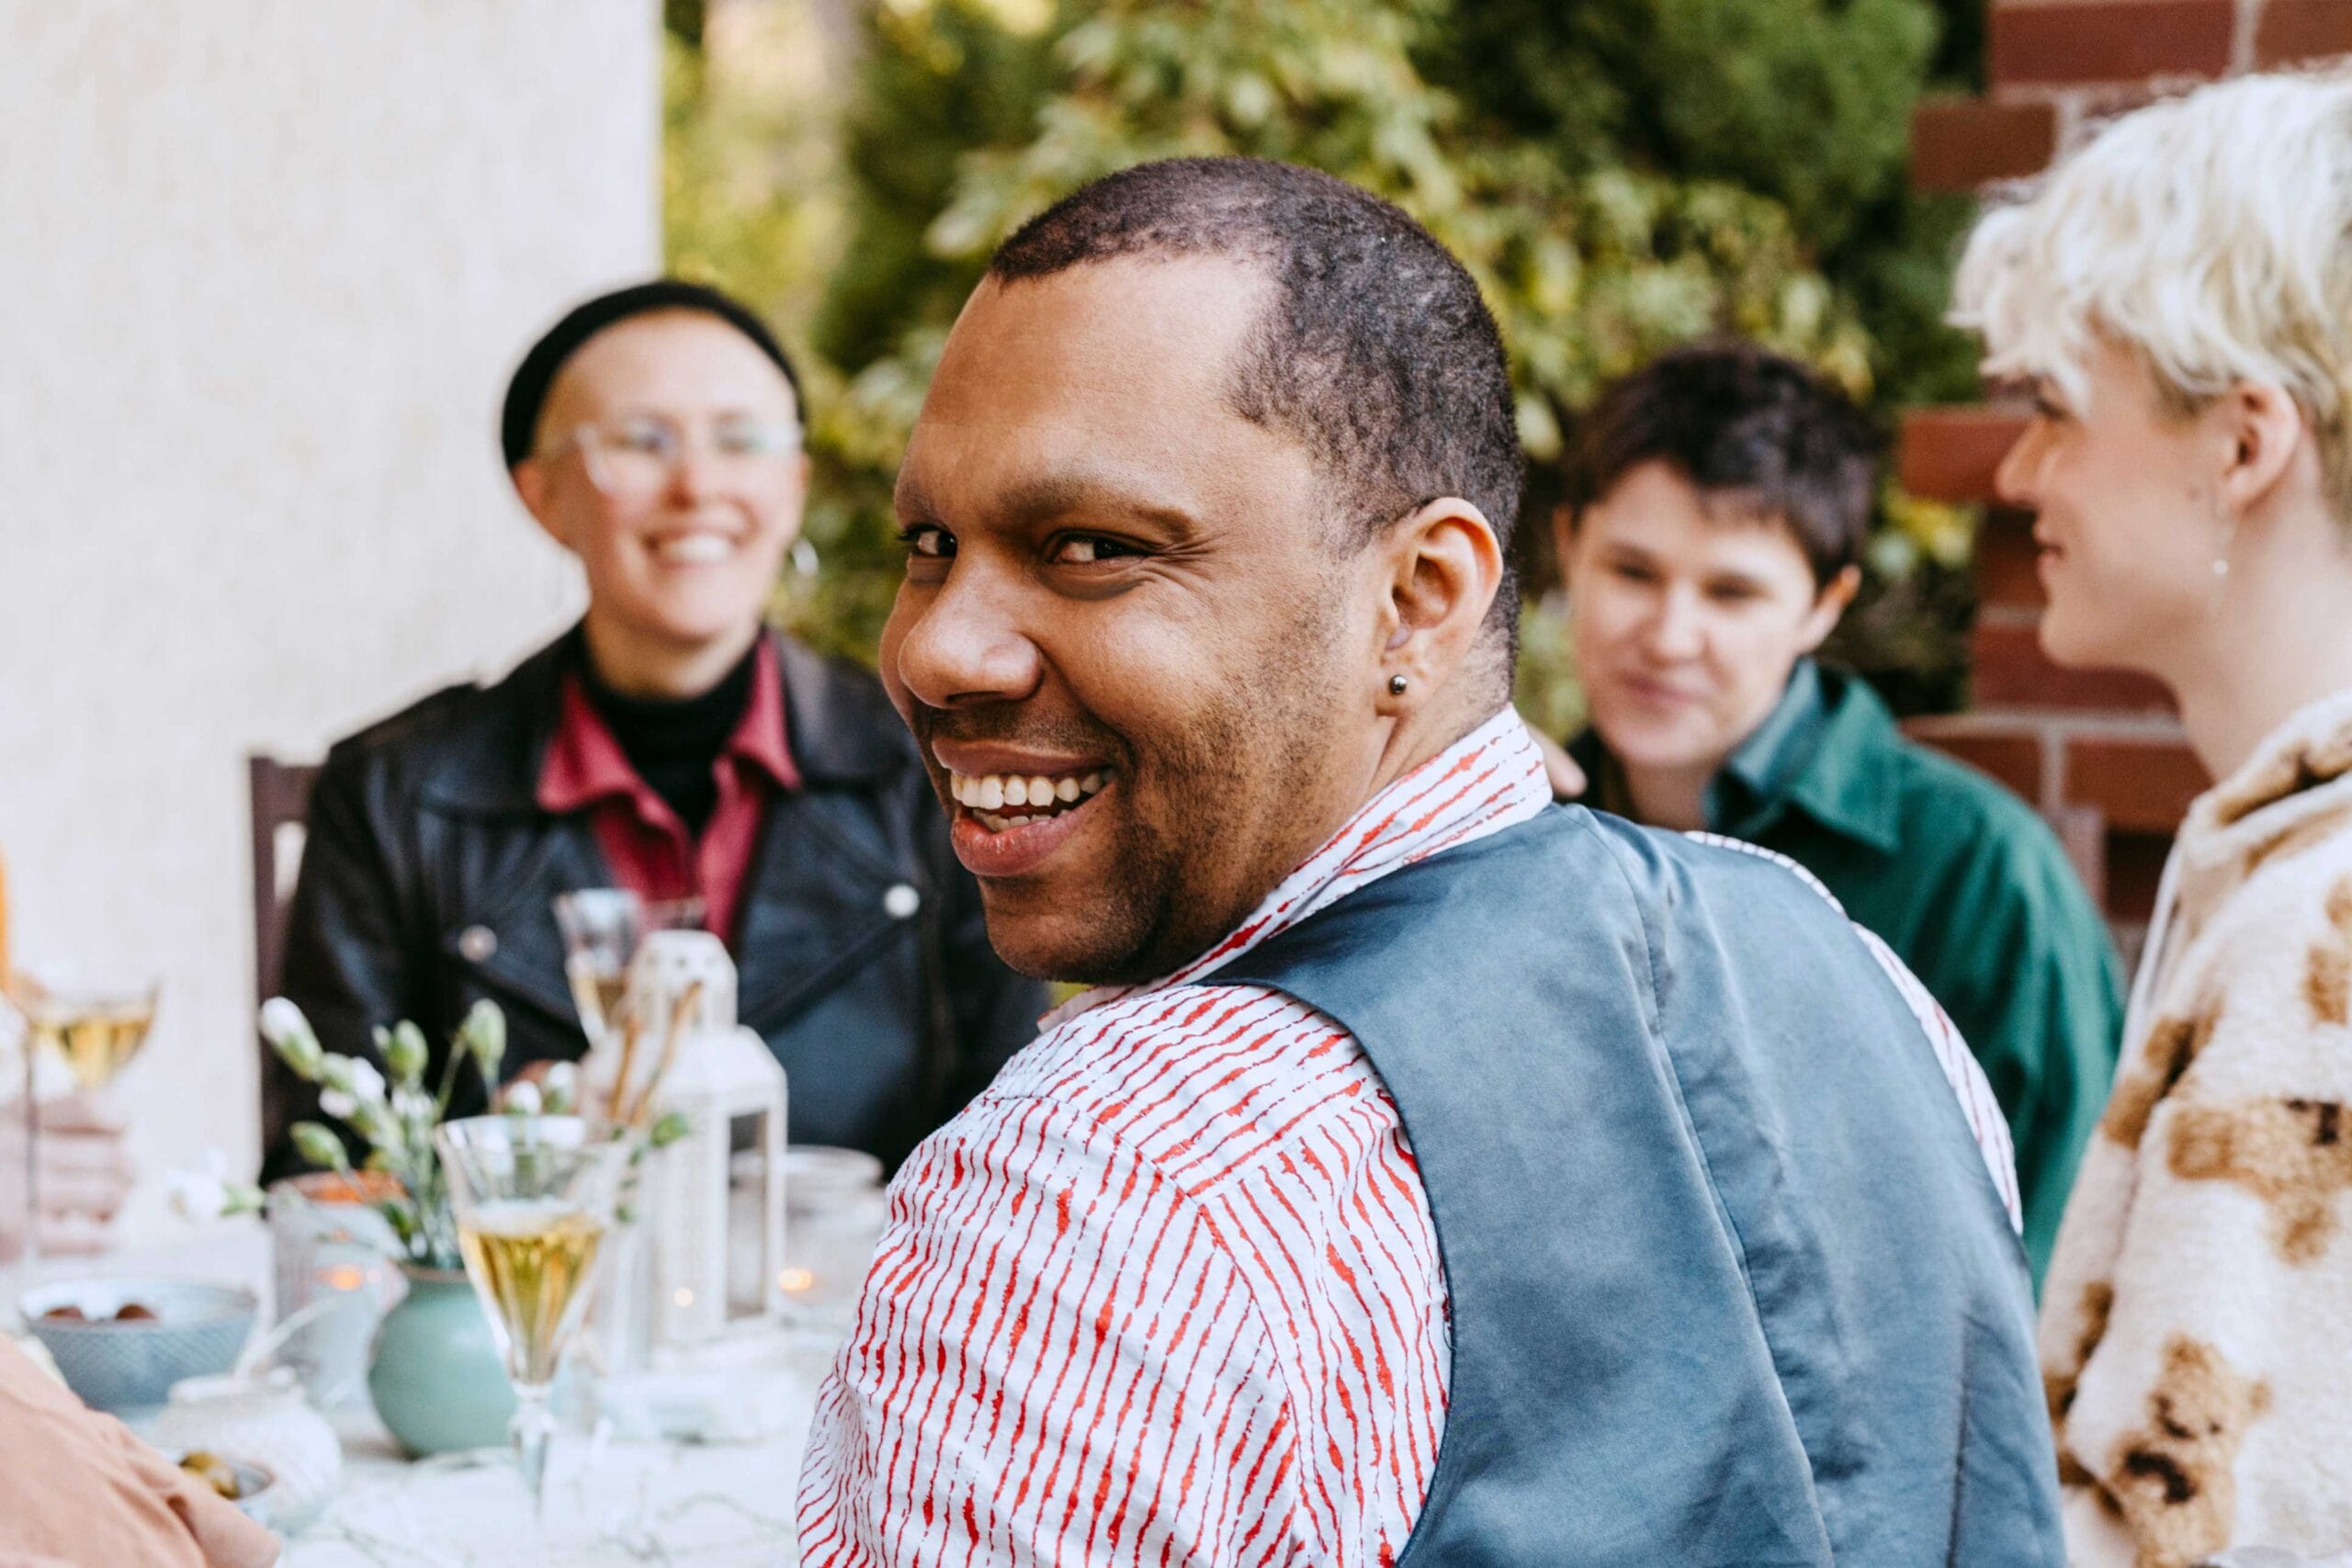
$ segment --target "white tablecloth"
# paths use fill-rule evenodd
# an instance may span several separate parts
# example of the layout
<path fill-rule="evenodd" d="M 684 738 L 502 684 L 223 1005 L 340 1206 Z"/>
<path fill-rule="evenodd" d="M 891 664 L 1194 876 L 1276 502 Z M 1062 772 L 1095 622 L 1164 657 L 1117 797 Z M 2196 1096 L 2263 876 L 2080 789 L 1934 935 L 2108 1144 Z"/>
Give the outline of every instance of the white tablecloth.
<path fill-rule="evenodd" d="M 773 1437 L 763 1442 L 720 1445 L 601 1442 L 586 1430 L 567 1427 L 555 1440 L 548 1479 L 551 1568 L 598 1568 L 678 1563 L 702 1568 L 789 1564 L 797 1561 L 791 1518 L 802 1453 L 819 1385 L 838 1341 L 830 1332 L 806 1331 L 783 1337 L 761 1358 L 763 1404 L 776 1413 Z M 343 1441 L 345 1468 L 340 1492 L 326 1512 L 288 1540 L 280 1568 L 508 1568 L 530 1562 L 527 1501 L 511 1457 L 501 1451 L 412 1462 L 402 1460 L 366 1402 L 327 1413 Z M 258 1226 L 241 1224 L 182 1241 L 129 1248 L 86 1267 L 91 1273 L 153 1274 L 245 1283 L 268 1297 L 267 1237 Z"/>
<path fill-rule="evenodd" d="M 802 1375 L 793 1380 L 801 1397 L 787 1433 L 757 1445 L 597 1444 L 585 1433 L 567 1430 L 557 1438 L 548 1480 L 551 1562 L 569 1568 L 678 1563 L 705 1568 L 783 1564 L 797 1562 L 790 1515 L 813 1394 L 832 1348 L 828 1339 L 792 1348 Z M 336 1416 L 346 1456 L 344 1486 L 327 1513 L 289 1541 L 280 1568 L 504 1568 L 528 1562 L 526 1495 L 510 1458 L 501 1453 L 410 1463 L 401 1460 L 365 1406 Z"/>

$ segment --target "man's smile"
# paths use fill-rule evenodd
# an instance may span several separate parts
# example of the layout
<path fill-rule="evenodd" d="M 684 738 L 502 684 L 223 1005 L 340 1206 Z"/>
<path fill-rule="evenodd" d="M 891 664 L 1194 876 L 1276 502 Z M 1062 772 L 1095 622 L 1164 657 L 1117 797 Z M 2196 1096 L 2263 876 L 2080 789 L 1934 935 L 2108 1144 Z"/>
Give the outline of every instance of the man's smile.
<path fill-rule="evenodd" d="M 950 773 L 950 787 L 953 797 L 995 833 L 1067 812 L 1101 791 L 1109 777 L 1103 770 L 1084 773 L 1068 772 L 1057 775 L 1009 773 L 973 775 Z"/>
<path fill-rule="evenodd" d="M 1034 871 L 1072 834 L 1092 803 L 1115 777 L 1113 768 L 1100 760 L 1032 751 L 1001 745 L 938 740 L 932 745 L 933 755 L 947 773 L 947 790 L 954 803 L 950 839 L 960 861 L 978 876 L 1014 877 Z"/>

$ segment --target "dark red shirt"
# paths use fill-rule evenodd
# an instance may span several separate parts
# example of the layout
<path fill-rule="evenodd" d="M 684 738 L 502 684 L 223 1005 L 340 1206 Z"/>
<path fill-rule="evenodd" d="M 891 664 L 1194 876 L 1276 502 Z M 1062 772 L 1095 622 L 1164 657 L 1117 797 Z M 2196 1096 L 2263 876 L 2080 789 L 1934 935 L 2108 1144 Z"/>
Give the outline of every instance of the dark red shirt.
<path fill-rule="evenodd" d="M 782 682 L 772 643 L 763 637 L 744 713 L 714 762 L 717 801 L 698 840 L 630 764 L 618 741 L 590 700 L 577 670 L 564 675 L 560 693 L 558 723 L 540 771 L 535 795 L 541 809 L 556 816 L 586 812 L 616 883 L 650 902 L 699 897 L 705 903 L 706 927 L 732 946 L 751 865 L 774 793 L 797 789 L 800 782 L 787 745 Z"/>

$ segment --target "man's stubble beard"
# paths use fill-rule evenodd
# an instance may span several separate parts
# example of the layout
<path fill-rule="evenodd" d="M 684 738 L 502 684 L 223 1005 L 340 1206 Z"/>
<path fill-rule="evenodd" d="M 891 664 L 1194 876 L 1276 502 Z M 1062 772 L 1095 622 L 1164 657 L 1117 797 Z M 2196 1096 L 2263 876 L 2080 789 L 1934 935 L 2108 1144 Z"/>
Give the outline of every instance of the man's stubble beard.
<path fill-rule="evenodd" d="M 1310 618 L 1292 622 L 1247 664 L 1252 677 L 1185 734 L 1154 745 L 1152 761 L 1162 798 L 1195 802 L 1181 830 L 1132 818 L 1112 861 L 1116 884 L 1105 890 L 1100 936 L 1053 976 L 1091 985 L 1144 983 L 1170 974 L 1227 934 L 1338 825 L 1301 821 L 1313 808 L 1329 749 L 1325 742 L 1341 691 L 1330 673 L 1338 614 L 1327 599 Z M 1221 785 L 1235 776 L 1235 759 L 1274 787 L 1245 799 Z M 1236 879 L 1227 864 L 1239 852 L 1256 862 Z M 1204 802 L 1228 808 L 1227 817 L 1212 818 Z M 1247 818 L 1231 814 L 1244 804 L 1252 808 Z"/>

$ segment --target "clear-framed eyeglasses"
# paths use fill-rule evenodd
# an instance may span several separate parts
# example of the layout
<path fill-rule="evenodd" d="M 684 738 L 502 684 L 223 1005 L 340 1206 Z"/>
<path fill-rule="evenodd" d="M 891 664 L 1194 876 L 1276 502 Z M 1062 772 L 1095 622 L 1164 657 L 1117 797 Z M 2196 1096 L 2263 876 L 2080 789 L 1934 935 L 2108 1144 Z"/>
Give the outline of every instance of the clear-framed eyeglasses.
<path fill-rule="evenodd" d="M 670 485 L 680 465 L 690 454 L 702 464 L 705 482 L 722 492 L 757 499 L 780 492 L 791 483 L 801 450 L 803 432 L 797 423 L 729 418 L 689 429 L 663 416 L 628 415 L 580 424 L 568 438 L 542 455 L 550 458 L 572 448 L 580 452 L 587 477 L 599 491 L 616 500 L 644 500 L 659 494 Z"/>

